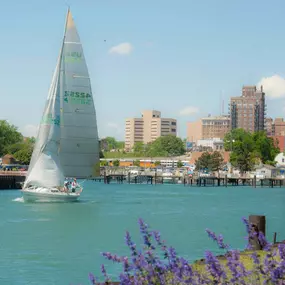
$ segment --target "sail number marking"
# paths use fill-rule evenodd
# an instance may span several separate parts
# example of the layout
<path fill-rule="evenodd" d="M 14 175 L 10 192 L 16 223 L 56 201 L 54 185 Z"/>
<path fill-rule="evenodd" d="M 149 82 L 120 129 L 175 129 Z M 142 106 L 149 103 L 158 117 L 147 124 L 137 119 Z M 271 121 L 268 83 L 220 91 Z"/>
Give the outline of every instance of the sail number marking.
<path fill-rule="evenodd" d="M 74 62 L 81 61 L 82 59 L 82 53 L 78 52 L 66 52 L 66 54 L 64 56 L 64 61 L 67 62 Z"/>
<path fill-rule="evenodd" d="M 92 96 L 88 93 L 81 92 L 65 91 L 64 96 L 64 101 L 67 103 L 75 104 L 86 105 L 90 105 L 92 102 Z"/>

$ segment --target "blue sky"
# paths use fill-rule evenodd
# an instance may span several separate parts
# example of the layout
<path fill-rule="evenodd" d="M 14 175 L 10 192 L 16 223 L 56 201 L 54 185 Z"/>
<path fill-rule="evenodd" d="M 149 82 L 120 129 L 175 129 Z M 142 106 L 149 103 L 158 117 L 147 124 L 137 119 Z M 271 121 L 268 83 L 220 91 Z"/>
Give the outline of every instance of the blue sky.
<path fill-rule="evenodd" d="M 124 136 L 124 122 L 127 117 L 140 116 L 140 112 L 145 109 L 159 109 L 164 117 L 172 117 L 178 119 L 178 136 L 186 137 L 186 123 L 208 114 L 217 115 L 221 112 L 221 96 L 224 101 L 225 112 L 230 96 L 240 96 L 242 85 L 255 85 L 262 82 L 267 96 L 268 114 L 273 117 L 283 116 L 285 109 L 285 1 L 247 0 L 232 1 L 226 0 L 163 0 L 68 0 L 82 42 L 91 78 L 97 116 L 100 137 L 114 136 L 121 140 Z M 67 7 L 65 0 L 43 0 L 15 1 L 1 0 L 0 5 L 1 56 L 0 81 L 0 119 L 6 119 L 17 126 L 26 135 L 34 135 L 40 119 L 62 40 Z"/>

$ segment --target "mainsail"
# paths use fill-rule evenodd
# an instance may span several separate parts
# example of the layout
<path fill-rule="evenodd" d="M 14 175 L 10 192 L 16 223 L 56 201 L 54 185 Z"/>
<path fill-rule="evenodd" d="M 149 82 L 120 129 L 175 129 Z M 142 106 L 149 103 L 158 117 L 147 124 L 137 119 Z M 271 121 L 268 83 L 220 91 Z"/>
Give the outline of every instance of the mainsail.
<path fill-rule="evenodd" d="M 53 187 L 62 186 L 64 181 L 63 173 L 59 159 L 60 131 L 60 91 L 59 87 L 60 73 L 60 64 L 61 56 L 60 54 L 48 95 L 46 104 L 41 121 L 36 141 L 24 186 L 24 189 L 30 185 L 42 187 Z"/>
<path fill-rule="evenodd" d="M 87 177 L 92 175 L 94 166 L 99 162 L 99 143 L 98 136 L 96 115 L 88 70 L 85 60 L 82 47 L 70 10 L 68 10 L 62 50 L 62 55 L 60 64 L 60 68 L 63 73 L 61 95 L 61 135 L 60 158 L 61 163 L 65 176 L 70 177 Z"/>

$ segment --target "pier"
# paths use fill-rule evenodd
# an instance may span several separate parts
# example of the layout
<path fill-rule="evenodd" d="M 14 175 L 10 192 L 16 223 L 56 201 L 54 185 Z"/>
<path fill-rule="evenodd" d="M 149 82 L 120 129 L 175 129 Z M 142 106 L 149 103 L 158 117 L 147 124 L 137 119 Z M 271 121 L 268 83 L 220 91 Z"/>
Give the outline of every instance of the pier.
<path fill-rule="evenodd" d="M 134 175 L 131 176 L 130 173 L 126 174 L 108 174 L 104 173 L 104 175 L 98 178 L 94 178 L 91 180 L 103 182 L 106 184 L 115 183 L 124 184 L 122 183 L 133 184 L 165 184 L 163 183 L 172 184 L 182 184 L 185 186 L 208 187 L 206 186 L 215 187 L 242 186 L 261 187 L 281 187 L 285 186 L 285 179 L 275 178 L 265 178 L 257 180 L 256 177 L 252 178 L 246 177 L 228 177 L 227 175 L 223 177 L 210 176 L 206 177 L 173 176 L 167 176 L 157 175 L 157 173 L 151 175 L 151 174 L 146 175 L 142 174 Z"/>
<path fill-rule="evenodd" d="M 0 188 L 1 190 L 6 189 L 21 189 L 21 183 L 25 181 L 26 173 L 27 172 L 17 171 L 1 171 L 0 174 Z"/>

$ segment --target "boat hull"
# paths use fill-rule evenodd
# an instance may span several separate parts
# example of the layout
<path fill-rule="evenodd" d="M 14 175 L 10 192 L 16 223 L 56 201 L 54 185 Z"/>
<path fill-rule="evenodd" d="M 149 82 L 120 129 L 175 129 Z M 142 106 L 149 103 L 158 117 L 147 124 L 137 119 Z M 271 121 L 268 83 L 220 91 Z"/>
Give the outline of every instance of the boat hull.
<path fill-rule="evenodd" d="M 31 190 L 21 190 L 25 202 L 77 202 L 80 196 L 80 193 L 69 193 L 59 192 L 55 193 L 49 192 L 44 193 L 42 192 L 38 192 Z"/>

